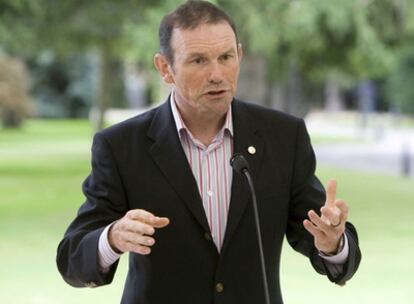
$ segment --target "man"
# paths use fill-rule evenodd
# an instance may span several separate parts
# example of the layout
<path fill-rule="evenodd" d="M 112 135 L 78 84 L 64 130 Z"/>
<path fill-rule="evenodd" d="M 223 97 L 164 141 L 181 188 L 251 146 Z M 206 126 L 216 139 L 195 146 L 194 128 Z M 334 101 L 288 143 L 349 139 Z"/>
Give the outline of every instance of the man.
<path fill-rule="evenodd" d="M 282 303 L 279 280 L 279 263 L 284 234 L 294 249 L 309 257 L 314 269 L 342 286 L 357 270 L 360 260 L 357 235 L 352 225 L 347 221 L 348 204 L 335 198 L 336 184 L 332 180 L 328 185 L 326 200 L 323 188 L 314 174 L 315 160 L 303 120 L 234 99 L 242 54 L 234 24 L 225 13 L 210 3 L 202 1 L 188 1 L 163 19 L 160 26 L 160 53 L 154 56 L 154 63 L 164 81 L 173 85 L 172 93 L 164 104 L 144 114 L 109 128 L 95 135 L 92 150 L 92 172 L 82 185 L 86 200 L 58 248 L 57 263 L 63 278 L 73 286 L 97 286 L 111 283 L 121 254 L 129 251 L 129 270 L 121 303 L 238 303 L 264 303 L 258 246 L 249 191 L 243 176 L 232 172 L 229 161 L 234 151 L 243 154 L 249 162 L 257 194 L 266 267 L 271 303 Z"/>

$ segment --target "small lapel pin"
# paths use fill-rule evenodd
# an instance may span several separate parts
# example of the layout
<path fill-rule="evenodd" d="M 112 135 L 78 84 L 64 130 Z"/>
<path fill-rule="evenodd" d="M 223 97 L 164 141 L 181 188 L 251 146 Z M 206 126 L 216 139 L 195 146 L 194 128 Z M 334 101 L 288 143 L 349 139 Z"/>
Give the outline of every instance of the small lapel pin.
<path fill-rule="evenodd" d="M 254 155 L 256 152 L 256 148 L 253 146 L 249 146 L 248 149 L 248 153 L 252 155 Z"/>

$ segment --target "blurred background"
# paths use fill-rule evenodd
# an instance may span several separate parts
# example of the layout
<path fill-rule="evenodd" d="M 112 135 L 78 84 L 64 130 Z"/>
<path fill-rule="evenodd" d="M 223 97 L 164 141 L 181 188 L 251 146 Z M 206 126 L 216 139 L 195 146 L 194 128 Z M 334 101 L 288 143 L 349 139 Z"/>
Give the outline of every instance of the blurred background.
<path fill-rule="evenodd" d="M 306 118 L 318 161 L 318 175 L 324 184 L 332 177 L 338 179 L 338 196 L 345 199 L 350 207 L 350 219 L 358 228 L 363 256 L 360 270 L 345 287 L 334 286 L 325 278 L 315 273 L 306 259 L 285 245 L 282 262 L 282 289 L 286 303 L 411 303 L 414 239 L 414 160 L 414 0 L 223 0 L 213 2 L 225 9 L 236 21 L 244 53 L 237 97 Z M 161 17 L 184 1 L 168 0 L 97 0 L 91 1 L 69 0 L 0 0 L 0 264 L 0 302 L 6 303 L 116 303 L 120 301 L 127 265 L 125 255 L 112 285 L 94 289 L 76 289 L 64 284 L 55 265 L 56 247 L 84 198 L 81 192 L 81 183 L 90 171 L 90 146 L 94 132 L 163 102 L 170 89 L 164 86 L 152 65 L 152 58 L 158 49 L 158 27 Z"/>

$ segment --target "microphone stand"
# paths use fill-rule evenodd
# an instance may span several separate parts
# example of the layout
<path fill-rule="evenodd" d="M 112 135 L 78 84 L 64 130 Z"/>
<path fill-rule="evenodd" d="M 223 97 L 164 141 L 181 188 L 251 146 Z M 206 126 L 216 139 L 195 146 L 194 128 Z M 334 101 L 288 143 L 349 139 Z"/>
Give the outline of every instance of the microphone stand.
<path fill-rule="evenodd" d="M 235 153 L 230 161 L 231 165 L 235 171 L 242 174 L 246 177 L 252 196 L 252 201 L 254 213 L 254 217 L 257 236 L 258 240 L 260 260 L 262 276 L 264 287 L 265 303 L 270 304 L 269 290 L 268 287 L 266 271 L 261 234 L 260 224 L 258 212 L 256 194 L 250 173 L 249 172 L 248 164 L 244 157 L 240 154 Z"/>

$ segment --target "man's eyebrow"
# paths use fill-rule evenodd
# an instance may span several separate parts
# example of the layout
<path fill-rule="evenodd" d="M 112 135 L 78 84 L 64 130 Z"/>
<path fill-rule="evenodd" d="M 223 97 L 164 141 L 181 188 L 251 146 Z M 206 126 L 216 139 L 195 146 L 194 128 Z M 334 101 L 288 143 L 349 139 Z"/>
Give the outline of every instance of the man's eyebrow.
<path fill-rule="evenodd" d="M 207 56 L 203 53 L 195 52 L 194 53 L 190 53 L 188 56 L 188 58 L 199 57 L 203 57 Z"/>
<path fill-rule="evenodd" d="M 195 52 L 191 53 L 190 53 L 187 58 L 201 57 L 205 57 L 206 55 L 205 53 Z M 232 53 L 235 53 L 235 51 L 234 47 L 232 47 L 227 50 L 221 53 L 220 55 Z"/>
<path fill-rule="evenodd" d="M 235 51 L 234 47 L 229 48 L 227 51 L 226 51 L 221 54 L 235 53 Z"/>

